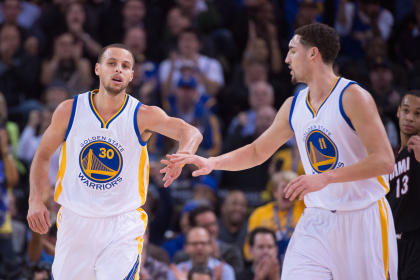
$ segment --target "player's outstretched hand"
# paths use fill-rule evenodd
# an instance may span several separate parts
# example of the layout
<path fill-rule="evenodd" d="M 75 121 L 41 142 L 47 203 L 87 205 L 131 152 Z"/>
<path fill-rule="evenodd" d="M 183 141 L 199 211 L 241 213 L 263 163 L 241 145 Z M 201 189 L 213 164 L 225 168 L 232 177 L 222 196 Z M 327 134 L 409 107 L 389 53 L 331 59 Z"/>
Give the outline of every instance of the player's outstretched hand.
<path fill-rule="evenodd" d="M 191 174 L 195 177 L 208 174 L 211 173 L 214 168 L 214 166 L 213 162 L 209 159 L 195 155 L 180 154 L 178 153 L 179 154 L 168 155 L 169 161 L 173 164 L 181 164 L 182 166 L 186 164 L 192 164 L 199 168 L 196 170 Z"/>
<path fill-rule="evenodd" d="M 51 226 L 50 219 L 49 211 L 43 202 L 30 202 L 29 204 L 29 208 L 27 218 L 29 226 L 31 230 L 40 234 L 46 234 Z"/>
<path fill-rule="evenodd" d="M 172 182 L 180 176 L 182 169 L 183 165 L 181 164 L 175 164 L 171 162 L 167 159 L 162 159 L 161 162 L 164 166 L 159 172 L 164 175 L 163 179 L 162 179 L 165 188 L 166 188 L 173 183 Z"/>
<path fill-rule="evenodd" d="M 284 190 L 285 197 L 291 201 L 295 200 L 297 197 L 301 201 L 307 193 L 317 191 L 322 189 L 328 184 L 326 175 L 321 173 L 322 174 L 308 175 L 303 175 L 296 178 L 288 183 Z"/>

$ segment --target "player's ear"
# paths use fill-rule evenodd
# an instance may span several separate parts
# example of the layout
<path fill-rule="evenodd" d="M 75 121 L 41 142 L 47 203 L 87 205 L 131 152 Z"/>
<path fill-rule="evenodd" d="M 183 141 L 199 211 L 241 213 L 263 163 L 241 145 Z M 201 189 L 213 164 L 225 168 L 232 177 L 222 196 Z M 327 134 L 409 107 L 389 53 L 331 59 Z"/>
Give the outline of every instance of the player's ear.
<path fill-rule="evenodd" d="M 100 65 L 101 64 L 97 63 L 95 65 L 95 73 L 98 77 L 99 75 Z"/>
<path fill-rule="evenodd" d="M 313 47 L 311 48 L 310 49 L 310 54 L 309 52 L 310 59 L 314 59 L 319 53 L 319 49 L 317 47 Z"/>
<path fill-rule="evenodd" d="M 397 117 L 399 120 L 400 116 L 400 112 L 401 106 L 402 105 L 398 106 L 397 113 Z"/>
<path fill-rule="evenodd" d="M 130 75 L 130 83 L 133 79 L 134 75 L 134 69 L 132 69 Z"/>

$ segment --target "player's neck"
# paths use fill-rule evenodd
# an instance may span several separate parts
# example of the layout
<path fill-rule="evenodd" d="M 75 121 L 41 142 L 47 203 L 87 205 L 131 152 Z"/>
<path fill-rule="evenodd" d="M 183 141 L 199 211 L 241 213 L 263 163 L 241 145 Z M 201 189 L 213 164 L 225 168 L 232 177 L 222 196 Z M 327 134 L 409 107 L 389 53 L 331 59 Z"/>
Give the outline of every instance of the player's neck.
<path fill-rule="evenodd" d="M 309 100 L 315 102 L 324 100 L 326 96 L 328 96 L 338 77 L 334 73 L 330 67 L 324 67 L 321 67 L 315 71 L 313 71 L 307 82 L 309 90 Z"/>
<path fill-rule="evenodd" d="M 93 101 L 95 108 L 101 116 L 105 120 L 113 116 L 122 106 L 124 102 L 125 98 L 125 92 L 123 91 L 117 94 L 113 94 L 109 93 L 105 90 L 103 90 L 99 89 L 99 92 L 93 96 Z"/>
<path fill-rule="evenodd" d="M 410 136 L 405 134 L 401 132 L 400 131 L 400 136 L 401 144 L 400 148 L 399 152 L 400 151 L 407 146 L 407 143 Z"/>

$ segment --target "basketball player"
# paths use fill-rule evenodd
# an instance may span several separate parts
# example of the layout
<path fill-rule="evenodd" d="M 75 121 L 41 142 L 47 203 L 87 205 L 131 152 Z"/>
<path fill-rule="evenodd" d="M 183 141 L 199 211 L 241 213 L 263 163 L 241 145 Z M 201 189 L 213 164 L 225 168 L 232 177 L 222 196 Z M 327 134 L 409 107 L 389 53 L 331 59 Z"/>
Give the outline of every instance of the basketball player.
<path fill-rule="evenodd" d="M 29 226 L 35 232 L 45 234 L 50 226 L 49 212 L 44 204 L 44 197 L 49 194 L 48 169 L 50 158 L 56 149 L 61 145 L 60 162 L 54 197 L 62 207 L 57 217 L 58 232 L 54 263 L 52 269 L 54 279 L 81 279 L 138 279 L 142 240 L 147 222 L 147 215 L 140 207 L 145 203 L 148 185 L 149 161 L 146 144 L 153 131 L 179 141 L 179 152 L 194 153 L 203 138 L 198 130 L 179 119 L 168 117 L 161 109 L 143 104 L 125 92 L 128 84 L 133 78 L 134 56 L 124 45 L 114 44 L 104 48 L 98 58 L 95 69 L 100 81 L 99 89 L 78 95 L 60 104 L 53 115 L 51 124 L 44 134 L 32 163 L 30 175 L 30 191 L 28 217 Z M 174 168 L 172 173 L 168 173 L 165 181 L 170 182 L 178 176 L 181 170 Z"/>
<path fill-rule="evenodd" d="M 420 222 L 419 218 L 420 208 L 420 91 L 409 91 L 403 98 L 397 113 L 399 120 L 401 147 L 396 158 L 396 162 L 393 171 L 390 175 L 390 191 L 387 196 L 388 197 L 395 221 L 395 226 L 397 234 L 397 240 L 399 260 L 398 263 L 398 275 L 400 280 L 416 279 L 420 279 Z"/>
<path fill-rule="evenodd" d="M 162 173 L 169 172 L 179 164 L 193 163 L 200 168 L 193 172 L 193 176 L 204 175 L 216 169 L 233 171 L 247 169 L 263 163 L 283 144 L 294 134 L 306 174 L 291 181 L 285 188 L 285 197 L 292 200 L 296 198 L 303 199 L 307 207 L 296 228 L 287 249 L 281 280 L 322 279 L 390 279 L 396 279 L 396 242 L 392 216 L 384 196 L 388 191 L 388 185 L 381 175 L 391 172 L 394 158 L 386 133 L 371 95 L 354 82 L 341 77 L 337 77 L 333 71 L 333 63 L 339 50 L 339 38 L 334 29 L 322 24 L 311 24 L 297 29 L 289 44 L 289 50 L 286 59 L 294 83 L 304 83 L 308 86 L 286 101 L 281 107 L 273 123 L 262 135 L 252 143 L 229 153 L 207 159 L 193 155 L 169 155 L 169 164 L 162 169 Z"/>

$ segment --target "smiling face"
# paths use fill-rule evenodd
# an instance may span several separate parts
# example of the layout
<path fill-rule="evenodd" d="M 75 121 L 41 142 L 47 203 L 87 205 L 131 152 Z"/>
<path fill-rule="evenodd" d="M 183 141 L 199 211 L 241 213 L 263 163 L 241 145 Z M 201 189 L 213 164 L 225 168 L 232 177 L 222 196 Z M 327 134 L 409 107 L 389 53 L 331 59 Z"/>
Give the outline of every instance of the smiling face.
<path fill-rule="evenodd" d="M 399 124 L 401 133 L 407 136 L 418 135 L 420 134 L 420 97 L 415 96 L 407 93 L 404 97 L 398 110 L 397 115 L 399 119 Z"/>
<path fill-rule="evenodd" d="M 286 57 L 285 62 L 288 66 L 290 70 L 291 78 L 292 83 L 297 84 L 295 83 L 304 82 L 304 78 L 306 75 L 308 67 L 310 61 L 308 52 L 310 51 L 310 48 L 305 47 L 300 41 L 300 35 L 294 35 L 289 44 L 289 50 Z"/>
<path fill-rule="evenodd" d="M 101 57 L 99 62 L 95 66 L 95 73 L 99 76 L 100 80 L 100 86 L 102 87 L 109 93 L 116 95 L 120 93 L 125 92 L 125 90 L 133 78 L 133 67 L 134 61 L 131 53 L 125 49 L 119 48 L 114 48 L 112 47 L 105 50 Z"/>

